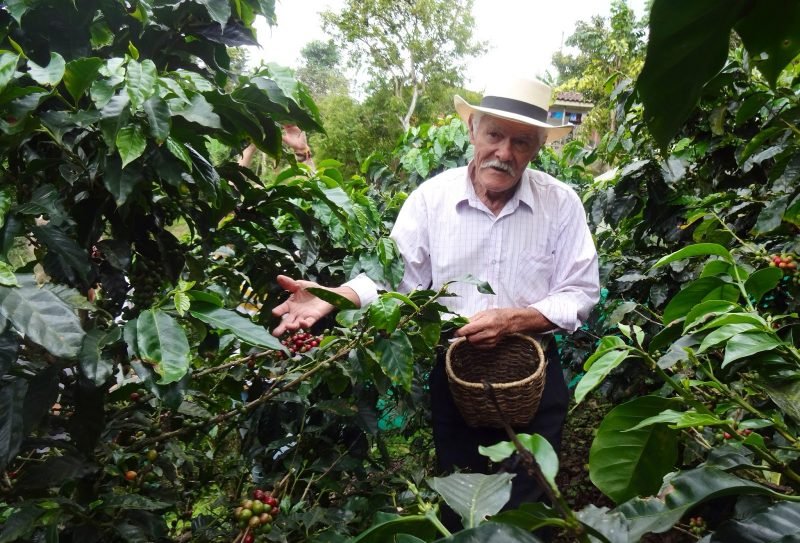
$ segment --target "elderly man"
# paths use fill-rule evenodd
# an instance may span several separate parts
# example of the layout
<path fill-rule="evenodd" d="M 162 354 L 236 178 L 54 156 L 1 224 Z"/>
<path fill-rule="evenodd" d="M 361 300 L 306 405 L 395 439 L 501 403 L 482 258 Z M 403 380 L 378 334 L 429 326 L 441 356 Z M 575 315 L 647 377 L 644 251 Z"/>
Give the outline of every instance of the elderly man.
<path fill-rule="evenodd" d="M 580 199 L 572 189 L 547 174 L 527 168 L 544 144 L 564 137 L 573 127 L 547 125 L 546 118 L 552 89 L 537 80 L 511 80 L 488 92 L 477 107 L 456 96 L 455 108 L 468 126 L 475 156 L 468 166 L 449 170 L 421 184 L 405 201 L 391 234 L 404 259 L 405 271 L 399 290 L 408 291 L 417 288 L 438 288 L 444 283 L 470 274 L 489 283 L 496 294 L 481 294 L 472 284 L 456 283 L 450 288 L 456 296 L 445 301 L 451 311 L 469 317 L 469 322 L 455 333 L 478 346 L 492 348 L 505 335 L 517 332 L 535 335 L 547 343 L 548 366 L 545 389 L 537 412 L 530 424 L 516 431 L 542 434 L 558 451 L 569 397 L 554 344 L 547 341 L 549 331 L 576 331 L 599 297 L 597 256 Z M 479 472 L 488 470 L 487 459 L 478 453 L 478 445 L 489 445 L 508 438 L 502 429 L 468 427 L 456 408 L 449 390 L 441 358 L 430 376 L 434 439 L 439 467 L 444 472 L 456 469 Z M 278 336 L 285 331 L 306 328 L 331 311 L 334 307 L 304 290 L 315 283 L 278 276 L 279 284 L 290 293 L 289 299 L 272 310 L 283 319 L 273 333 Z M 376 285 L 363 275 L 332 290 L 363 306 L 377 297 Z M 514 479 L 509 507 L 540 499 L 542 490 L 523 472 Z"/>

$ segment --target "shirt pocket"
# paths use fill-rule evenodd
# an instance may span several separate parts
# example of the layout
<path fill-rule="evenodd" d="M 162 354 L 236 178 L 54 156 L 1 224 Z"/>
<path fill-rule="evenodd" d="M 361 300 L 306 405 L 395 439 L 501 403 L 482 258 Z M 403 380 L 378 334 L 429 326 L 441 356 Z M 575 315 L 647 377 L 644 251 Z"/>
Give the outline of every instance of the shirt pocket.
<path fill-rule="evenodd" d="M 520 306 L 528 306 L 543 299 L 549 294 L 554 268 L 554 255 L 548 254 L 534 253 L 528 250 L 522 250 L 518 264 L 515 298 L 520 301 Z"/>

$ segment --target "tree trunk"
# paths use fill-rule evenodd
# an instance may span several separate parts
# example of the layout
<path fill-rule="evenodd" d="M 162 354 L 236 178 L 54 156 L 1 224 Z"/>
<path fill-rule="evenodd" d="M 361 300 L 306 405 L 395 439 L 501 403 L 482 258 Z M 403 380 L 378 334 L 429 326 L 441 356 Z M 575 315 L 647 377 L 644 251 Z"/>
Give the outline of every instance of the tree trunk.
<path fill-rule="evenodd" d="M 406 114 L 402 120 L 403 129 L 406 131 L 410 128 L 410 121 L 413 114 L 415 110 L 418 97 L 419 93 L 418 87 L 415 83 L 413 89 L 411 101 L 407 110 Z"/>

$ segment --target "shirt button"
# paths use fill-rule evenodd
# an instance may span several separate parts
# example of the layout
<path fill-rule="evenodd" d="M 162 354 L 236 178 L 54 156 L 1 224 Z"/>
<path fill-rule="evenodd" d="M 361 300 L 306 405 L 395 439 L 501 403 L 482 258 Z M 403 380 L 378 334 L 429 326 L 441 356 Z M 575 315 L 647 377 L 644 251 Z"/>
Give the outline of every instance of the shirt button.
<path fill-rule="evenodd" d="M 491 263 L 492 265 L 493 263 L 493 265 L 497 263 L 497 262 L 496 260 L 492 260 Z"/>

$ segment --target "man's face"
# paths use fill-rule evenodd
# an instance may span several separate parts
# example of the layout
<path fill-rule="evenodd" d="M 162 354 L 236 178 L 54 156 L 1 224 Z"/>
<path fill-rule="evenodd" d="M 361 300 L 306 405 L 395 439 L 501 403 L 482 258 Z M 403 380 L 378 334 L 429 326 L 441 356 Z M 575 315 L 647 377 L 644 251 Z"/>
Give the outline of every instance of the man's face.
<path fill-rule="evenodd" d="M 488 192 L 502 192 L 510 189 L 517 183 L 528 164 L 538 153 L 544 142 L 544 137 L 539 128 L 487 115 L 483 115 L 477 127 L 473 127 L 473 123 L 469 122 L 470 141 L 474 146 L 475 182 Z"/>

